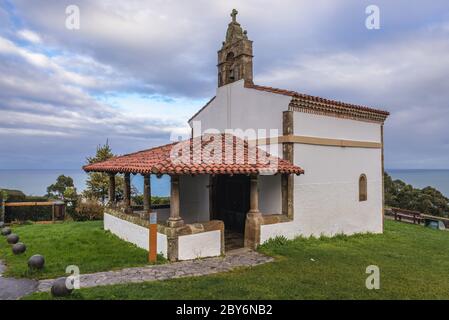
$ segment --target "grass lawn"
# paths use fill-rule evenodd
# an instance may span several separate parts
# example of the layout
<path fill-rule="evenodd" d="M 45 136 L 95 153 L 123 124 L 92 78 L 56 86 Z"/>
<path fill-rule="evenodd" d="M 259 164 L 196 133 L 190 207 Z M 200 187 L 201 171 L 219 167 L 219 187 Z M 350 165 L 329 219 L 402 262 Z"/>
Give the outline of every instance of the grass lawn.
<path fill-rule="evenodd" d="M 281 244 L 275 241 L 263 246 L 260 250 L 276 257 L 276 262 L 248 269 L 240 269 L 232 272 L 215 275 L 136 284 L 118 285 L 77 290 L 70 298 L 75 299 L 449 299 L 449 232 L 433 230 L 419 226 L 390 221 L 386 221 L 384 235 L 357 235 L 349 237 L 339 236 L 334 238 L 312 239 L 298 239 Z M 368 265 L 377 265 L 380 269 L 380 290 L 367 290 L 364 282 L 368 276 L 365 272 Z M 45 292 L 27 297 L 29 299 L 50 299 L 50 295 Z"/>
<path fill-rule="evenodd" d="M 27 248 L 26 253 L 19 255 L 14 255 L 4 236 L 0 236 L 0 257 L 7 265 L 7 270 L 4 275 L 9 277 L 25 277 L 39 279 L 53 278 L 65 275 L 65 268 L 69 265 L 77 265 L 82 273 L 89 273 L 147 264 L 147 252 L 132 245 L 103 230 L 103 221 L 94 221 L 92 222 L 69 222 L 53 224 L 38 224 L 24 225 L 13 227 L 13 232 L 19 235 L 20 241 L 26 244 Z M 42 254 L 45 258 L 45 268 L 41 271 L 32 273 L 28 271 L 27 261 L 33 254 Z"/>

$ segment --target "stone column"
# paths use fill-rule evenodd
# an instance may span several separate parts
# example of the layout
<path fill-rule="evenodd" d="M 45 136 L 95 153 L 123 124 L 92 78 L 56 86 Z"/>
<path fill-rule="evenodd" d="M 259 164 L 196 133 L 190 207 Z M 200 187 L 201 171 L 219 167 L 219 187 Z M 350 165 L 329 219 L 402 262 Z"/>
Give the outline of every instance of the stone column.
<path fill-rule="evenodd" d="M 108 195 L 109 201 L 108 199 L 109 204 L 111 207 L 115 206 L 116 200 L 116 195 L 115 191 L 116 187 L 115 180 L 115 174 L 113 173 L 109 173 L 109 186 Z"/>
<path fill-rule="evenodd" d="M 130 173 L 125 173 L 124 176 L 124 198 L 125 212 L 127 213 L 131 213 L 131 190 L 130 177 Z"/>
<path fill-rule="evenodd" d="M 144 211 L 149 212 L 151 211 L 151 185 L 150 174 L 146 175 L 144 175 L 144 192 L 143 197 L 144 197 L 143 201 L 144 207 Z"/>
<path fill-rule="evenodd" d="M 250 179 L 250 209 L 247 215 L 245 225 L 244 246 L 255 250 L 260 243 L 260 232 L 261 226 L 263 222 L 263 217 L 259 210 L 258 197 L 258 175 L 252 175 Z"/>
<path fill-rule="evenodd" d="M 259 213 L 259 209 L 258 190 L 258 176 L 253 174 L 250 178 L 250 208 L 249 213 Z"/>
<path fill-rule="evenodd" d="M 284 174 L 281 177 L 282 208 L 282 214 L 287 216 L 288 218 L 293 219 L 294 217 L 294 199 L 293 195 L 294 183 L 294 175 Z M 292 137 L 294 132 L 294 126 L 293 117 L 294 111 L 283 111 L 283 133 L 284 137 Z M 294 164 L 294 143 L 290 142 L 283 142 L 283 159 L 288 161 Z"/>
<path fill-rule="evenodd" d="M 294 216 L 293 203 L 293 192 L 294 176 L 291 174 L 284 174 L 281 176 L 281 180 L 282 208 L 282 214 L 287 216 L 288 218 L 293 220 Z"/>
<path fill-rule="evenodd" d="M 167 222 L 168 226 L 171 227 L 177 227 L 181 226 L 185 223 L 184 222 L 180 216 L 180 210 L 179 187 L 179 177 L 178 175 L 175 175 L 171 176 L 171 185 L 170 208 L 170 216 Z"/>
<path fill-rule="evenodd" d="M 179 240 L 178 236 L 175 231 L 175 234 L 172 236 L 167 236 L 167 257 L 170 262 L 174 262 L 178 260 L 178 246 Z"/>

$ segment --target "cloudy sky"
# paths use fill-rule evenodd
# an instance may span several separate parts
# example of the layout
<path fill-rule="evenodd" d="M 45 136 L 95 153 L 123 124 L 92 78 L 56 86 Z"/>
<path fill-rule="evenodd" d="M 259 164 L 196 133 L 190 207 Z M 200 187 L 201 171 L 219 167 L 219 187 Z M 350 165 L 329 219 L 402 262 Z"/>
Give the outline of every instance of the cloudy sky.
<path fill-rule="evenodd" d="M 0 0 L 0 169 L 60 169 L 79 168 L 96 147 L 108 139 L 115 153 L 122 154 L 167 142 L 172 132 L 181 134 L 186 131 L 186 120 L 216 93 L 216 52 L 224 38 L 231 8 L 239 9 L 238 19 L 254 43 L 255 83 L 295 90 L 300 92 L 382 108 L 392 112 L 385 129 L 387 168 L 449 168 L 449 4 L 447 0 L 435 1 L 291 0 L 224 0 L 154 1 L 82 0 L 58 1 Z M 380 30 L 368 30 L 365 26 L 365 7 L 375 3 L 380 9 Z M 66 29 L 66 7 L 74 4 L 80 8 L 80 30 Z"/>

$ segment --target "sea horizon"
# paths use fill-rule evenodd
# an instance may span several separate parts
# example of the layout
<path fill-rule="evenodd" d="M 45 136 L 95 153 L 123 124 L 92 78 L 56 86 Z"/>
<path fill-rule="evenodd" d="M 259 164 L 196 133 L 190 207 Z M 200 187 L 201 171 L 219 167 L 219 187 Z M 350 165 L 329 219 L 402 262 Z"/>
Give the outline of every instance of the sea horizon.
<path fill-rule="evenodd" d="M 87 174 L 81 169 L 0 169 L 0 188 L 20 190 L 28 195 L 38 196 L 42 196 L 46 194 L 46 188 L 50 185 L 56 182 L 56 178 L 62 174 L 72 177 L 75 186 L 80 194 L 85 189 L 86 185 Z M 386 169 L 386 171 L 394 180 L 399 179 L 420 189 L 429 186 L 436 188 L 447 197 L 449 197 L 449 169 Z M 165 175 L 160 178 L 153 176 L 151 180 L 152 188 L 152 194 L 156 196 L 169 196 L 169 177 Z M 141 194 L 143 191 L 143 177 L 140 175 L 131 175 L 131 182 Z"/>
<path fill-rule="evenodd" d="M 86 182 L 88 175 L 81 169 L 0 169 L 0 188 L 19 190 L 30 196 L 42 196 L 46 194 L 46 190 L 48 186 L 56 182 L 57 177 L 60 175 L 70 176 L 73 180 L 78 193 L 81 193 L 86 187 Z M 163 176 L 159 178 L 152 176 L 151 183 L 152 191 L 152 195 L 157 196 L 169 196 L 169 180 L 168 176 Z M 139 192 L 143 194 L 143 177 L 140 175 L 131 175 L 131 184 L 136 187 Z"/>

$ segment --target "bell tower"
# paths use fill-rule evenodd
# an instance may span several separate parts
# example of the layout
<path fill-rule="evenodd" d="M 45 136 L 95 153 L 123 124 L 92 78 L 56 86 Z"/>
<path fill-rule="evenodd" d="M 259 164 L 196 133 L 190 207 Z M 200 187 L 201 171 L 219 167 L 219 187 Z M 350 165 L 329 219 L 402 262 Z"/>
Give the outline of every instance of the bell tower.
<path fill-rule="evenodd" d="M 232 20 L 228 25 L 225 41 L 222 43 L 222 47 L 218 52 L 218 87 L 243 79 L 249 83 L 253 83 L 253 68 L 252 41 L 248 39 L 246 30 L 244 31 L 236 19 L 238 13 L 237 9 L 233 9 L 231 14 Z"/>

